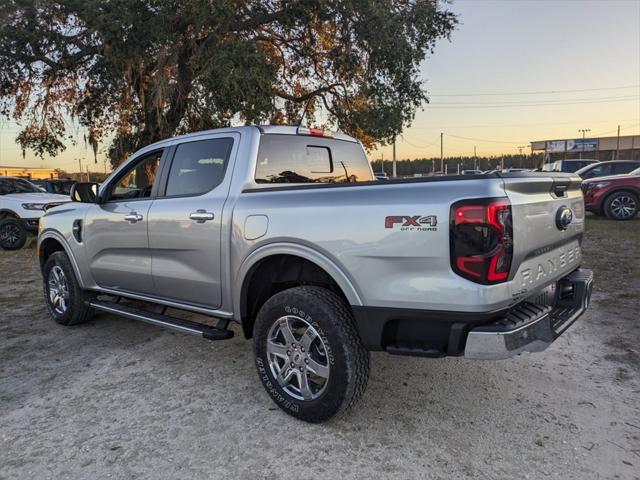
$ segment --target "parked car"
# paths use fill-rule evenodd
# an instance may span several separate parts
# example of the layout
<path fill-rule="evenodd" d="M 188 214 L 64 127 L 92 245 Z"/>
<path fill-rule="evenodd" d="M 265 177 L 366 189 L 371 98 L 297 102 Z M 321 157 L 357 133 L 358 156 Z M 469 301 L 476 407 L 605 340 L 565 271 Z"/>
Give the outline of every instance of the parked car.
<path fill-rule="evenodd" d="M 26 242 L 28 233 L 36 233 L 38 228 L 38 222 L 45 209 L 71 200 L 67 196 L 46 193 L 33 184 L 26 180 L 14 177 L 0 176 L 0 247 L 7 250 L 15 250 L 23 247 Z"/>
<path fill-rule="evenodd" d="M 50 193 L 59 194 L 68 196 L 70 194 L 71 188 L 76 182 L 75 180 L 67 179 L 48 179 L 46 180 L 33 180 L 30 182 L 39 187 L 44 191 Z"/>
<path fill-rule="evenodd" d="M 483 170 L 473 169 L 467 169 L 460 171 L 461 175 L 475 175 L 484 173 L 481 171 Z"/>
<path fill-rule="evenodd" d="M 382 172 L 379 172 L 374 174 L 375 175 L 375 179 L 381 181 L 388 181 L 389 179 L 388 175 L 386 173 Z"/>
<path fill-rule="evenodd" d="M 159 142 L 134 153 L 100 186 L 81 182 L 74 187 L 73 202 L 44 215 L 37 247 L 47 308 L 54 321 L 64 325 L 83 323 L 96 309 L 215 340 L 231 339 L 230 321 L 238 322 L 246 338 L 252 338 L 259 379 L 274 402 L 288 414 L 310 422 L 325 421 L 355 403 L 365 390 L 369 371 L 369 350 L 422 357 L 463 356 L 472 359 L 501 359 L 545 349 L 581 315 L 588 305 L 593 274 L 580 268 L 584 215 L 579 176 L 563 174 L 496 174 L 489 176 L 442 176 L 376 182 L 362 145 L 349 136 L 312 129 L 281 126 L 247 126 L 196 133 Z M 215 326 L 174 317 L 127 303 L 127 298 L 199 313 L 218 319 Z"/>
<path fill-rule="evenodd" d="M 608 161 L 600 162 L 588 165 L 574 172 L 583 179 L 586 179 L 613 175 L 626 174 L 640 167 L 640 161 L 630 160 L 619 160 L 615 161 Z"/>
<path fill-rule="evenodd" d="M 585 207 L 588 211 L 617 220 L 630 220 L 636 217 L 638 212 L 640 195 L 640 168 L 626 174 L 595 178 L 582 181 L 582 188 L 584 193 Z"/>
<path fill-rule="evenodd" d="M 588 159 L 573 159 L 569 160 L 559 160 L 554 162 L 548 163 L 543 165 L 542 171 L 546 171 L 561 172 L 572 173 L 584 167 L 595 163 L 599 163 L 598 160 Z"/>

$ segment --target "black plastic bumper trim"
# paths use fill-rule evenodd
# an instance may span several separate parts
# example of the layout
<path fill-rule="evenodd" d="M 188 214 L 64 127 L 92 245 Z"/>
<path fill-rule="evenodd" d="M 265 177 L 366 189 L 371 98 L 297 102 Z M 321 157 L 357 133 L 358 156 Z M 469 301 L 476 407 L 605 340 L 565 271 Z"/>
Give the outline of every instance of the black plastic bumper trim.
<path fill-rule="evenodd" d="M 525 301 L 509 309 L 490 312 L 456 312 L 375 307 L 352 306 L 358 330 L 365 348 L 372 351 L 385 351 L 394 354 L 429 357 L 467 355 L 466 349 L 469 333 L 498 336 L 505 343 L 507 352 L 501 358 L 507 358 L 509 352 L 514 352 L 534 341 L 532 352 L 545 348 L 567 329 L 588 308 L 593 276 L 591 270 L 577 269 L 558 281 L 548 304 Z M 564 287 L 570 287 L 570 295 L 563 299 L 561 293 Z M 490 356 L 489 351 L 486 358 L 499 358 Z"/>

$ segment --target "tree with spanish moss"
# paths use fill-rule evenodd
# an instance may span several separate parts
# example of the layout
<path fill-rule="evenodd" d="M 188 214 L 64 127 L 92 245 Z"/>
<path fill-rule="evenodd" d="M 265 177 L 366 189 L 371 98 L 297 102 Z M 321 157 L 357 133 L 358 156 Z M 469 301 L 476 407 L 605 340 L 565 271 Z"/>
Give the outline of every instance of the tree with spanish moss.
<path fill-rule="evenodd" d="M 416 111 L 429 98 L 419 78 L 419 67 L 438 39 L 449 37 L 458 20 L 438 0 L 170 0 L 5 0 L 0 25 L 0 113 L 23 126 L 16 140 L 24 150 L 29 149 L 40 155 L 57 155 L 71 138 L 69 123 L 76 122 L 86 130 L 86 140 L 96 152 L 99 143 L 106 143 L 111 163 L 116 164 L 139 147 L 176 134 L 243 123 L 294 124 L 306 108 L 305 122 L 346 132 L 359 138 L 366 147 L 391 142 L 413 119 Z"/>

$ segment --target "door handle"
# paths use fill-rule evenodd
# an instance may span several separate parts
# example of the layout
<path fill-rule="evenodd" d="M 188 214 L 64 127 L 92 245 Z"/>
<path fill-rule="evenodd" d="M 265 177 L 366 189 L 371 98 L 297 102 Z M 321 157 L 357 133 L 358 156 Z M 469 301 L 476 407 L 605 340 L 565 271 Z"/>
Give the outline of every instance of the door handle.
<path fill-rule="evenodd" d="M 139 221 L 143 220 L 143 216 L 134 211 L 124 216 L 124 220 L 129 222 L 133 224 L 133 223 L 137 223 Z"/>
<path fill-rule="evenodd" d="M 203 223 L 209 220 L 213 220 L 215 217 L 214 213 L 208 212 L 204 209 L 200 209 L 195 212 L 191 213 L 189 216 L 190 219 L 194 220 L 198 223 Z"/>

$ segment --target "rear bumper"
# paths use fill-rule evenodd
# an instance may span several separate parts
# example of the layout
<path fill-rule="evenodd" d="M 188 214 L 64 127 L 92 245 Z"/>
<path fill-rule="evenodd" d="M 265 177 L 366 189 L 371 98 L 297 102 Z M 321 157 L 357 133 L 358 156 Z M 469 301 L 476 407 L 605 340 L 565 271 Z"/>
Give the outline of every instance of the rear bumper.
<path fill-rule="evenodd" d="M 575 322 L 585 311 L 589 305 L 593 281 L 592 270 L 578 269 L 562 279 L 556 284 L 554 303 L 550 304 L 525 302 L 507 313 L 504 318 L 488 325 L 474 328 L 468 333 L 464 354 L 467 359 L 502 359 L 509 358 L 524 352 L 538 352 L 544 350 Z"/>
<path fill-rule="evenodd" d="M 352 307 L 361 339 L 368 350 L 386 351 L 393 354 L 428 357 L 457 356 L 461 355 L 474 359 L 505 359 L 526 351 L 532 352 L 544 350 L 576 320 L 588 307 L 592 287 L 593 275 L 590 270 L 578 269 L 547 288 L 540 294 L 506 311 L 475 313 L 390 309 L 374 307 Z"/>

